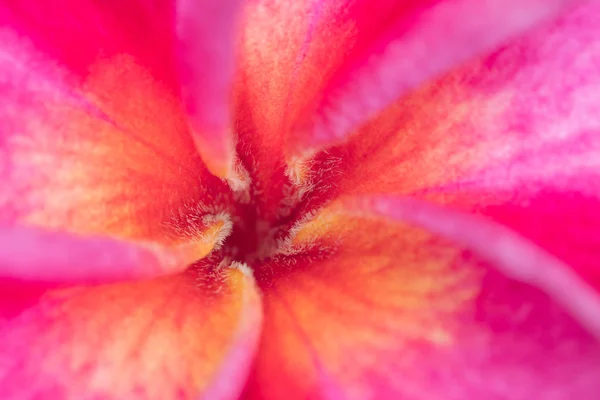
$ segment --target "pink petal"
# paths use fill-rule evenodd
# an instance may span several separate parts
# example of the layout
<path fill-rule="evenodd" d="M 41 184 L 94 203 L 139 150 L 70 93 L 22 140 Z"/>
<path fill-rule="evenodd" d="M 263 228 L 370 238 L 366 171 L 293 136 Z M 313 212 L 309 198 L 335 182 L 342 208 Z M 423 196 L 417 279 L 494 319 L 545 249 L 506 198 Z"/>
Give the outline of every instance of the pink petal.
<path fill-rule="evenodd" d="M 174 32 L 174 1 L 168 0 L 151 1 L 102 2 L 71 0 L 61 0 L 55 1 L 41 0 L 36 2 L 6 1 L 0 5 L 0 25 L 6 27 L 1 29 L 5 34 L 7 29 L 16 32 L 41 51 L 76 75 L 84 78 L 89 72 L 90 66 L 96 63 L 99 57 L 109 58 L 124 54 L 130 55 L 156 78 L 175 88 L 176 80 L 172 56 Z"/>
<path fill-rule="evenodd" d="M 178 0 L 177 5 L 177 24 L 181 83 L 194 139 L 199 152 L 210 170 L 219 177 L 230 177 L 234 172 L 235 152 L 233 140 L 232 111 L 230 107 L 232 99 L 231 87 L 234 70 L 234 36 L 238 13 L 241 4 L 240 0 Z"/>
<path fill-rule="evenodd" d="M 260 300 L 251 278 L 236 269 L 222 270 L 209 279 L 205 277 L 206 271 L 195 268 L 180 275 L 143 282 L 48 291 L 37 294 L 37 300 L 24 305 L 20 312 L 0 318 L 0 330 L 3 339 L 0 345 L 0 396 L 4 398 L 87 398 L 117 399 L 132 398 L 156 399 L 199 398 L 236 399 L 243 386 L 254 352 L 260 330 L 261 312 Z M 0 297 L 2 302 L 16 301 L 3 291 Z"/>
<path fill-rule="evenodd" d="M 576 321 L 564 310 L 573 311 L 573 302 L 547 294 L 532 285 L 522 282 L 513 265 L 490 265 L 489 260 L 503 262 L 504 255 L 494 250 L 494 242 L 487 238 L 493 251 L 481 252 L 465 236 L 481 241 L 482 230 L 460 230 L 451 236 L 445 229 L 436 229 L 444 235 L 435 234 L 403 224 L 397 217 L 432 228 L 447 227 L 450 218 L 462 223 L 453 213 L 431 214 L 426 224 L 414 208 L 400 207 L 398 199 L 388 199 L 388 209 L 376 202 L 355 203 L 350 216 L 347 208 L 328 208 L 297 230 L 291 246 L 305 249 L 305 254 L 274 259 L 256 278 L 264 293 L 265 321 L 258 356 L 245 393 L 247 398 L 268 399 L 286 398 L 365 399 L 524 399 L 592 399 L 600 388 L 600 347 L 596 338 L 579 325 L 583 314 L 574 313 Z M 571 284 L 539 284 L 544 278 L 532 281 L 555 295 L 561 289 L 579 290 L 584 286 L 565 270 L 562 274 L 570 277 Z M 532 252 L 530 246 L 521 240 L 519 250 Z M 582 299 L 583 292 L 574 295 Z"/>
<path fill-rule="evenodd" d="M 62 58 L 67 50 L 57 45 L 69 34 L 75 42 L 88 31 L 81 32 L 74 26 L 65 23 L 57 37 L 43 35 L 46 21 L 38 26 L 24 14 L 2 14 L 11 16 L 11 24 L 0 29 L 0 158 L 0 176 L 3 183 L 0 189 L 0 220 L 5 223 L 37 225 L 56 230 L 66 229 L 80 233 L 107 234 L 130 238 L 171 242 L 183 240 L 181 233 L 190 227 L 172 222 L 182 209 L 201 220 L 206 212 L 205 204 L 216 204 L 215 195 L 225 203 L 229 198 L 219 192 L 228 188 L 208 172 L 194 148 L 178 96 L 136 58 L 136 54 L 124 52 L 129 48 L 113 50 L 103 37 L 93 36 L 81 56 L 90 57 L 88 64 L 76 66 Z M 53 13 L 75 17 L 59 4 L 53 4 Z M 228 209 L 225 204 L 221 204 L 217 212 Z M 86 18 L 103 16 L 90 13 Z"/>
<path fill-rule="evenodd" d="M 428 230 L 462 245 L 493 264 L 501 272 L 511 278 L 538 287 L 550 295 L 596 336 L 600 339 L 600 293 L 585 283 L 570 267 L 511 230 L 501 225 L 474 215 L 446 209 L 414 199 L 385 196 L 375 196 L 346 200 L 351 203 L 358 202 L 357 208 L 362 211 L 375 213 L 393 219 L 418 225 Z"/>
<path fill-rule="evenodd" d="M 206 254 L 199 245 L 176 248 L 166 248 L 152 243 L 137 244 L 99 236 L 88 237 L 59 232 L 50 232 L 34 228 L 16 227 L 1 227 L 0 232 L 0 278 L 53 283 L 83 284 L 112 282 L 124 280 L 145 279 L 181 271 Z"/>
<path fill-rule="evenodd" d="M 361 181 L 359 192 L 380 191 L 406 193 L 459 184 L 487 175 L 486 184 L 490 190 L 514 187 L 536 180 L 550 182 L 562 175 L 560 186 L 575 185 L 580 192 L 584 181 L 590 182 L 595 169 L 591 155 L 598 146 L 597 133 L 600 128 L 598 103 L 595 94 L 600 81 L 594 73 L 598 66 L 600 32 L 598 28 L 600 7 L 597 2 L 590 2 L 573 10 L 555 21 L 530 32 L 497 52 L 469 64 L 433 82 L 390 107 L 375 120 L 365 126 L 347 146 L 353 169 L 346 174 L 349 178 L 343 189 L 349 192 Z"/>
<path fill-rule="evenodd" d="M 282 192 L 290 192 L 290 171 L 286 169 L 284 154 L 285 141 L 293 127 L 311 111 L 330 78 L 348 58 L 349 53 L 362 47 L 392 18 L 416 6 L 417 1 L 382 0 L 375 2 L 361 1 L 314 1 L 258 0 L 246 3 L 243 18 L 243 31 L 240 49 L 240 72 L 236 80 L 236 132 L 238 136 L 238 154 L 251 175 L 253 186 L 261 193 L 257 207 L 263 219 L 273 218 L 273 210 L 281 213 L 281 204 L 290 200 L 283 198 Z"/>
<path fill-rule="evenodd" d="M 552 18 L 568 7 L 581 2 L 577 0 L 510 0 L 443 0 L 418 3 L 414 2 L 401 6 L 400 13 L 380 16 L 379 29 L 367 29 L 371 36 L 366 44 L 360 36 L 362 25 L 354 28 L 358 36 L 356 49 L 342 47 L 339 51 L 344 51 L 346 61 L 329 80 L 318 101 L 318 106 L 313 116 L 304 123 L 298 125 L 290 138 L 289 153 L 291 158 L 311 156 L 314 151 L 342 142 L 362 125 L 393 102 L 421 83 L 438 75 L 522 32 L 534 24 Z M 343 2 L 340 7 L 347 6 L 340 18 L 332 19 L 326 27 L 333 31 L 332 35 L 324 28 L 321 34 L 329 36 L 326 40 L 333 42 L 338 38 L 337 32 L 343 24 L 351 25 L 346 29 L 352 29 L 351 21 L 363 18 L 359 13 L 364 12 L 362 2 L 353 2 L 350 6 Z"/>
<path fill-rule="evenodd" d="M 600 270 L 597 265 L 600 243 L 597 227 L 600 223 L 600 181 L 598 160 L 600 123 L 600 108 L 597 95 L 600 82 L 595 72 L 600 66 L 600 3 L 591 1 L 573 10 L 556 21 L 534 30 L 495 53 L 467 65 L 430 84 L 395 104 L 374 121 L 365 126 L 348 144 L 330 152 L 343 160 L 338 177 L 330 178 L 331 174 L 320 174 L 326 178 L 315 185 L 332 187 L 326 194 L 326 198 L 361 193 L 390 193 L 413 196 L 469 212 L 476 212 L 512 229 L 569 266 L 589 284 L 600 290 Z M 327 168 L 324 164 L 315 166 L 315 170 Z"/>

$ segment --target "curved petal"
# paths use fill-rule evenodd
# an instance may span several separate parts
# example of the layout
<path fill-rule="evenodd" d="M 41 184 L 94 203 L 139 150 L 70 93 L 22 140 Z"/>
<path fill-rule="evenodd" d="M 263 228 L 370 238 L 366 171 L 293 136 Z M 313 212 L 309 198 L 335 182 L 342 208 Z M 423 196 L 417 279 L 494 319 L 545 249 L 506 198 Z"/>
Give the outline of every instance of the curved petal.
<path fill-rule="evenodd" d="M 260 194 L 254 200 L 259 218 L 277 224 L 274 220 L 289 217 L 292 208 L 304 196 L 292 183 L 296 178 L 290 175 L 284 156 L 284 142 L 291 128 L 307 107 L 311 106 L 327 81 L 344 60 L 348 52 L 356 43 L 356 37 L 379 27 L 390 14 L 405 7 L 404 2 L 382 0 L 373 5 L 369 2 L 303 0 L 291 2 L 284 0 L 259 0 L 246 2 L 242 20 L 242 33 L 239 45 L 239 62 L 240 66 L 235 85 L 237 150 L 241 161 L 251 178 L 253 191 Z M 350 3 L 360 3 L 352 16 L 344 14 Z M 361 24 L 360 30 L 353 29 L 353 23 Z M 330 20 L 342 21 L 339 27 Z"/>
<path fill-rule="evenodd" d="M 576 275 L 569 266 L 558 260 L 511 230 L 480 217 L 443 208 L 414 199 L 389 196 L 372 196 L 345 200 L 354 208 L 363 212 L 381 215 L 388 218 L 414 224 L 461 244 L 490 262 L 503 273 L 509 277 L 538 287 L 550 295 L 595 335 L 600 339 L 600 293 L 589 286 Z"/>
<path fill-rule="evenodd" d="M 112 54 L 103 41 L 96 43 L 91 36 L 85 54 L 93 49 L 95 55 L 85 66 L 85 75 L 55 55 L 65 49 L 52 47 L 54 38 L 44 47 L 37 40 L 47 26 L 41 23 L 33 35 L 36 25 L 23 14 L 15 14 L 10 20 L 12 24 L 0 27 L 0 118 L 0 173 L 3 183 L 0 189 L 0 218 L 3 223 L 33 224 L 55 229 L 67 229 L 81 233 L 108 233 L 130 238 L 163 240 L 165 236 L 178 236 L 168 223 L 183 209 L 198 220 L 208 212 L 214 214 L 226 208 L 227 198 L 218 193 L 225 186 L 209 174 L 195 151 L 178 97 L 131 53 Z M 70 36 L 86 35 L 66 23 L 63 28 Z M 67 12 L 61 6 L 53 4 L 56 13 Z M 21 23 L 27 22 L 29 29 L 23 28 Z M 102 17 L 92 13 L 87 18 Z M 205 204 L 216 204 L 212 209 Z"/>
<path fill-rule="evenodd" d="M 258 208 L 263 215 L 274 209 L 284 216 L 287 209 L 280 204 L 297 204 L 306 198 L 306 193 L 318 188 L 329 187 L 335 192 L 337 176 L 330 171 L 340 169 L 338 155 L 306 160 L 313 150 L 355 138 L 349 136 L 389 104 L 424 82 L 497 45 L 530 25 L 555 15 L 572 2 L 562 0 L 544 1 L 537 0 L 513 2 L 468 0 L 415 1 L 297 1 L 261 0 L 248 3 L 243 21 L 243 33 L 240 52 L 240 72 L 236 87 L 236 130 L 239 139 L 238 152 L 252 178 L 252 184 L 260 194 Z M 381 143 L 391 129 L 398 131 L 404 104 L 391 111 L 384 121 L 369 127 L 367 136 L 378 136 L 366 141 L 372 147 Z M 393 140 L 400 143 L 405 135 L 400 135 Z M 363 152 L 354 159 L 362 160 Z M 317 180 L 334 181 L 321 184 Z"/>
<path fill-rule="evenodd" d="M 502 273 L 469 247 L 391 220 L 348 214 L 332 207 L 297 229 L 291 244 L 297 248 L 314 248 L 308 255 L 276 259 L 266 271 L 281 271 L 281 279 L 257 276 L 257 282 L 263 286 L 265 310 L 264 328 L 255 367 L 246 390 L 246 398 L 282 398 L 371 399 L 387 398 L 420 399 L 546 399 L 593 398 L 600 388 L 600 346 L 598 340 L 583 328 L 549 296 L 538 289 Z M 331 256 L 319 258 L 317 249 L 328 249 Z"/>
<path fill-rule="evenodd" d="M 588 2 L 553 22 L 527 34 L 495 53 L 467 65 L 435 81 L 386 110 L 379 118 L 366 126 L 348 146 L 349 155 L 361 160 L 348 175 L 349 181 L 362 180 L 356 192 L 382 191 L 404 193 L 440 186 L 499 164 L 526 158 L 541 163 L 529 173 L 548 174 L 553 165 L 564 164 L 567 156 L 582 159 L 581 167 L 591 166 L 583 153 L 587 150 L 593 152 L 597 143 L 593 138 L 600 125 L 597 118 L 598 104 L 595 94 L 600 82 L 595 74 L 600 50 L 597 44 L 600 36 L 598 11 L 600 7 L 597 2 Z M 568 172 L 581 173 L 580 166 L 570 162 Z M 544 171 L 539 167 L 547 160 Z M 352 187 L 348 184 L 343 188 L 351 191 Z"/>
<path fill-rule="evenodd" d="M 252 178 L 253 185 L 260 194 L 257 206 L 260 217 L 264 219 L 288 216 L 289 209 L 303 198 L 303 192 L 292 184 L 302 179 L 302 170 L 288 168 L 284 155 L 285 142 L 291 130 L 317 102 L 319 96 L 332 76 L 342 65 L 352 51 L 360 49 L 396 16 L 416 6 L 419 1 L 405 1 L 383 0 L 377 2 L 337 0 L 333 1 L 305 0 L 291 2 L 283 0 L 258 0 L 247 3 L 243 17 L 243 29 L 240 47 L 240 72 L 235 86 L 236 104 L 236 132 L 238 136 L 238 152 Z"/>
<path fill-rule="evenodd" d="M 179 52 L 180 76 L 183 93 L 191 123 L 193 136 L 199 152 L 210 170 L 219 177 L 233 179 L 235 156 L 231 109 L 231 91 L 234 69 L 234 36 L 237 19 L 241 5 L 241 0 L 178 0 L 177 5 L 177 21 Z"/>
<path fill-rule="evenodd" d="M 166 247 L 152 243 L 133 243 L 102 236 L 82 236 L 61 232 L 54 232 L 28 227 L 0 227 L 0 278 L 56 284 L 92 284 L 114 282 L 126 280 L 145 279 L 181 272 L 190 265 L 209 254 L 219 243 L 219 232 L 197 241 L 175 247 Z"/>
<path fill-rule="evenodd" d="M 332 36 L 326 28 L 314 36 L 322 35 L 312 45 L 328 42 L 320 50 L 331 49 L 333 54 L 340 53 L 344 54 L 345 61 L 329 80 L 319 98 L 315 114 L 304 124 L 297 126 L 290 137 L 289 156 L 302 158 L 312 155 L 315 151 L 342 142 L 368 120 L 416 86 L 445 72 L 474 56 L 491 49 L 503 41 L 522 32 L 536 23 L 554 17 L 568 7 L 582 2 L 578 0 L 509 0 L 439 0 L 398 2 L 395 13 L 387 14 L 375 12 L 375 17 L 369 13 L 362 1 L 354 2 L 340 1 L 338 5 L 344 12 L 337 11 L 327 25 L 334 25 Z M 357 33 L 354 42 L 348 47 L 335 48 L 340 30 L 343 36 L 348 34 L 339 25 L 351 25 Z M 381 18 L 376 31 L 371 24 L 376 23 L 377 17 Z"/>
<path fill-rule="evenodd" d="M 236 399 L 243 385 L 260 331 L 260 301 L 251 277 L 236 269 L 226 269 L 207 277 L 206 271 L 192 270 L 180 275 L 143 282 L 57 290 L 44 292 L 31 304 L 26 304 L 21 311 L 0 319 L 0 332 L 3 339 L 0 345 L 0 393 L 3 398 L 86 398 L 121 399 L 125 398 L 166 399 L 196 398 L 202 392 L 207 398 Z M 2 291 L 2 303 L 14 301 Z"/>
<path fill-rule="evenodd" d="M 600 66 L 600 3 L 590 2 L 553 23 L 519 39 L 498 52 L 456 71 L 397 104 L 364 130 L 343 152 L 347 152 L 344 180 L 328 183 L 340 193 L 385 193 L 408 194 L 467 211 L 479 213 L 509 227 L 573 268 L 590 283 L 600 290 L 600 270 L 597 266 L 600 243 L 596 228 L 600 222 L 600 167 L 598 161 L 600 122 L 600 80 L 595 72 Z"/>

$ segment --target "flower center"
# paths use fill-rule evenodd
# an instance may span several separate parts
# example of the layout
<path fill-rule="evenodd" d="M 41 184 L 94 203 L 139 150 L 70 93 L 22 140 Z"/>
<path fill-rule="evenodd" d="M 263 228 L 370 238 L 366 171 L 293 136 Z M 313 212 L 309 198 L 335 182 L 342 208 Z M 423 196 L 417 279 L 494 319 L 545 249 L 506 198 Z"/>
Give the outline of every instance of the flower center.
<path fill-rule="evenodd" d="M 287 237 L 289 229 L 287 224 L 273 224 L 259 218 L 254 215 L 246 215 L 247 218 L 239 219 L 233 223 L 233 228 L 230 235 L 225 239 L 222 249 L 223 255 L 236 262 L 244 263 L 253 269 L 257 268 L 268 259 L 272 257 L 278 253 L 285 238 Z"/>
<path fill-rule="evenodd" d="M 205 217 L 206 208 L 196 210 L 198 217 L 190 217 L 189 209 L 182 210 L 176 225 L 191 226 L 188 237 L 193 240 L 200 235 L 202 239 L 214 245 L 206 264 L 228 266 L 234 263 L 246 265 L 253 270 L 256 278 L 263 277 L 268 281 L 276 274 L 273 270 L 279 269 L 283 272 L 293 269 L 299 257 L 321 258 L 326 256 L 327 251 L 317 239 L 325 228 L 320 226 L 312 232 L 315 225 L 312 216 L 336 195 L 336 186 L 332 183 L 340 174 L 341 156 L 334 150 L 322 154 L 318 154 L 309 160 L 294 163 L 292 167 L 275 169 L 269 176 L 268 184 L 262 175 L 260 180 L 256 165 L 260 164 L 252 159 L 246 160 L 245 164 L 254 166 L 248 169 L 240 164 L 237 165 L 233 181 L 227 180 L 229 194 L 224 196 L 222 211 L 211 210 L 211 216 Z M 207 229 L 209 225 L 219 229 Z M 239 150 L 239 154 L 248 153 Z"/>

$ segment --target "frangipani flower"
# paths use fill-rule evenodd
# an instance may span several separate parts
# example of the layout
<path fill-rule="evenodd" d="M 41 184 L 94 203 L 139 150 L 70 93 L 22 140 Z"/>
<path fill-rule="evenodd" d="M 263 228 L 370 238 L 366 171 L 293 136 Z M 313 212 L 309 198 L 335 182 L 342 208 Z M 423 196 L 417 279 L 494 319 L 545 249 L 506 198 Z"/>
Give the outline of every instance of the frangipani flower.
<path fill-rule="evenodd" d="M 600 391 L 600 282 L 598 230 L 600 223 L 600 3 L 593 1 L 543 0 L 345 0 L 311 1 L 255 0 L 114 1 L 3 1 L 0 10 L 0 220 L 0 398 L 9 399 L 325 398 L 330 399 L 594 399 Z"/>

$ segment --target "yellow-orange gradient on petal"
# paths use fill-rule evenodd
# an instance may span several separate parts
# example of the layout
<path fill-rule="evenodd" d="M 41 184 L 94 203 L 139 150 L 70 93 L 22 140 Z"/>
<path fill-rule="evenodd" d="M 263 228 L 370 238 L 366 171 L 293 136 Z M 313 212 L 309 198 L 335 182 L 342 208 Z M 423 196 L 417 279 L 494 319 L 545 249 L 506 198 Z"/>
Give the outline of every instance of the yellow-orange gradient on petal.
<path fill-rule="evenodd" d="M 139 398 L 163 400 L 196 397 L 203 393 L 220 398 L 234 397 L 243 384 L 260 330 L 261 304 L 252 277 L 238 269 L 225 268 L 208 275 L 201 265 L 179 275 L 151 281 L 49 291 L 32 295 L 36 302 L 32 305 L 24 301 L 21 309 L 12 311 L 12 319 L 0 319 L 3 345 L 0 349 L 0 364 L 3 370 L 2 392 L 10 398 Z"/>
<path fill-rule="evenodd" d="M 4 183 L 0 189 L 0 209 L 3 222 L 32 224 L 54 229 L 65 229 L 81 233 L 106 233 L 129 238 L 154 240 L 177 236 L 168 223 L 180 209 L 186 209 L 197 218 L 225 210 L 226 201 L 215 193 L 224 185 L 209 174 L 195 151 L 178 98 L 127 55 L 98 59 L 83 82 L 47 59 L 25 40 L 3 29 L 0 33 L 7 45 L 5 50 L 21 64 L 42 63 L 45 69 L 18 69 L 18 63 L 13 66 L 14 81 L 3 83 L 2 89 L 7 101 L 0 111 L 4 144 L 1 151 L 4 162 L 2 173 Z"/>
<path fill-rule="evenodd" d="M 295 230 L 296 238 L 290 240 L 291 248 L 303 249 L 303 254 L 276 257 L 257 276 L 257 282 L 264 292 L 265 322 L 257 360 L 246 390 L 247 399 L 303 398 L 350 399 L 406 398 L 422 400 L 479 398 L 482 393 L 508 399 L 516 390 L 505 385 L 481 387 L 480 382 L 500 382 L 512 371 L 522 375 L 527 383 L 517 390 L 525 398 L 549 394 L 554 389 L 546 384 L 551 375 L 558 385 L 574 384 L 568 389 L 575 393 L 587 389 L 584 380 L 578 380 L 591 364 L 600 360 L 600 354 L 594 339 L 540 291 L 505 277 L 464 248 L 421 229 L 368 216 L 355 215 L 334 204 Z M 573 346 L 569 353 L 563 351 L 563 345 Z M 547 331 L 548 323 L 556 329 L 552 332 Z M 547 362 L 553 359 L 561 359 L 559 364 Z"/>
<path fill-rule="evenodd" d="M 600 288 L 600 274 L 593 249 L 600 248 L 600 240 L 595 228 L 599 222 L 597 212 L 600 197 L 599 152 L 600 113 L 598 96 L 600 84 L 596 70 L 598 61 L 589 55 L 599 50 L 600 36 L 597 3 L 586 3 L 552 23 L 532 30 L 493 53 L 472 61 L 404 97 L 378 117 L 365 125 L 347 144 L 336 149 L 343 172 L 331 179 L 327 174 L 320 184 L 329 186 L 328 199 L 339 195 L 391 193 L 416 197 L 472 213 L 476 212 L 510 228 L 567 264 L 596 288 Z"/>
<path fill-rule="evenodd" d="M 319 214 L 293 231 L 288 252 L 294 254 L 296 248 L 303 253 L 273 260 L 270 269 L 284 275 L 280 278 L 257 275 L 259 286 L 264 282 L 265 326 L 257 363 L 248 391 L 256 398 L 277 398 L 293 392 L 292 398 L 349 396 L 353 398 L 371 398 L 406 384 L 404 379 L 396 381 L 394 376 L 382 376 L 381 393 L 365 374 L 386 374 L 390 371 L 408 370 L 416 351 L 413 344 L 420 341 L 432 346 L 450 350 L 455 345 L 457 332 L 460 322 L 453 316 L 462 311 L 479 294 L 482 272 L 452 263 L 460 256 L 460 250 L 436 240 L 425 232 L 360 218 L 352 218 L 341 210 L 332 208 Z M 263 383 L 277 372 L 282 378 L 281 383 Z M 322 250 L 330 254 L 320 259 L 319 254 Z"/>

